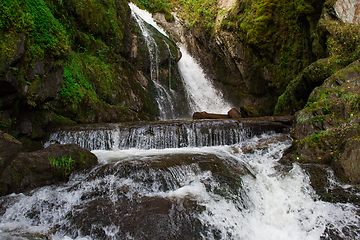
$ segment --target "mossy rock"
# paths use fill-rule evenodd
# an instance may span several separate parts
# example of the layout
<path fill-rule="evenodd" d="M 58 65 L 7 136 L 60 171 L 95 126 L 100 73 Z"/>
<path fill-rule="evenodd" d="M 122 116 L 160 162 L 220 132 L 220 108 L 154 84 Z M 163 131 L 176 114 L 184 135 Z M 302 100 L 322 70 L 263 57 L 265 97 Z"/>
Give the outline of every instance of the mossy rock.
<path fill-rule="evenodd" d="M 42 186 L 67 181 L 71 173 L 95 166 L 98 162 L 97 157 L 89 151 L 74 144 L 61 145 L 59 144 L 54 144 L 43 150 L 27 153 L 20 153 L 6 168 L 2 174 L 0 180 L 2 184 L 0 193 L 2 195 L 9 194 L 13 192 L 20 192 Z M 54 161 L 63 161 L 61 160 L 68 161 L 68 164 L 65 169 L 63 165 L 55 164 Z"/>

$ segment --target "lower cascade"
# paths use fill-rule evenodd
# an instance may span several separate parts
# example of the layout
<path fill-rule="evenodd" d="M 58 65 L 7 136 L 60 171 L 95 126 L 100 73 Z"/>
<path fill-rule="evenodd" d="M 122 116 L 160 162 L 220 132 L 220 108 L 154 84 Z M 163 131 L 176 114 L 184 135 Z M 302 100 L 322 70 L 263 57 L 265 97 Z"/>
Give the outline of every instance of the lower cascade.
<path fill-rule="evenodd" d="M 78 143 L 91 150 L 100 159 L 100 164 L 92 169 L 81 172 L 73 173 L 67 183 L 43 187 L 27 192 L 8 195 L 0 198 L 0 239 L 34 239 L 38 237 L 48 239 L 224 239 L 358 239 L 360 235 L 359 205 L 348 203 L 334 203 L 322 201 L 310 185 L 310 178 L 306 171 L 298 164 L 284 165 L 278 161 L 283 153 L 292 143 L 286 126 L 267 126 L 257 127 L 248 123 L 227 120 L 219 121 L 160 122 L 135 125 L 107 125 L 72 127 L 55 130 L 51 138 L 62 143 L 71 143 L 76 139 Z M 329 185 L 327 191 L 340 187 L 347 191 L 354 191 L 348 186 L 343 186 L 334 179 L 332 172 L 328 169 Z"/>

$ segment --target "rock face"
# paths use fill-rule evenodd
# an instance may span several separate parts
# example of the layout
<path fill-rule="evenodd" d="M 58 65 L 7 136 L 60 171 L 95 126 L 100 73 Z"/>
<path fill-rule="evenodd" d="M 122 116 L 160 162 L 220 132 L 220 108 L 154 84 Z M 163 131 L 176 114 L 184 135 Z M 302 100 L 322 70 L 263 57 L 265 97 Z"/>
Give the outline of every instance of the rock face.
<path fill-rule="evenodd" d="M 228 31 L 223 31 L 215 32 L 213 37 L 210 38 L 203 29 L 194 27 L 190 29 L 186 27 L 186 24 L 177 19 L 170 23 L 166 21 L 163 14 L 154 14 L 155 20 L 167 30 L 174 40 L 180 44 L 185 45 L 190 54 L 198 60 L 201 64 L 205 73 L 210 79 L 214 79 L 214 86 L 222 91 L 227 101 L 232 102 L 239 106 L 249 105 L 255 108 L 264 115 L 271 115 L 272 107 L 268 106 L 275 106 L 275 101 L 269 94 L 270 89 L 268 85 L 271 75 L 265 68 L 255 69 L 254 65 L 257 60 L 250 48 L 243 44 L 239 36 Z M 241 92 L 241 97 L 237 96 L 236 92 Z M 225 0 L 222 4 L 226 4 Z"/>
<path fill-rule="evenodd" d="M 52 184 L 58 182 L 67 180 L 71 172 L 77 171 L 86 168 L 92 167 L 98 163 L 97 158 L 94 154 L 74 144 L 61 145 L 59 144 L 54 144 L 43 150 L 29 153 L 19 153 L 17 157 L 11 161 L 2 173 L 0 180 L 0 194 L 3 195 L 15 192 L 23 191 L 42 186 Z M 57 166 L 55 162 L 58 162 Z"/>
<path fill-rule="evenodd" d="M 356 24 L 356 25 L 360 24 L 360 1 L 356 0 L 337 0 L 334 6 L 334 9 L 339 18 L 344 22 L 349 23 Z"/>
<path fill-rule="evenodd" d="M 360 92 L 359 88 L 360 82 L 360 61 L 358 60 L 326 79 L 323 85 L 317 88 L 310 94 L 308 106 L 296 113 L 296 122 L 294 126 L 293 134 L 294 142 L 290 153 L 284 158 L 294 161 L 324 163 L 332 166 L 337 174 L 345 180 L 349 180 L 355 184 L 360 183 L 360 159 L 359 154 L 360 134 L 359 130 L 360 124 L 360 115 L 359 106 Z"/>
<path fill-rule="evenodd" d="M 22 144 L 13 137 L 11 135 L 4 133 L 0 131 L 0 176 L 4 170 L 15 157 L 19 154 Z"/>

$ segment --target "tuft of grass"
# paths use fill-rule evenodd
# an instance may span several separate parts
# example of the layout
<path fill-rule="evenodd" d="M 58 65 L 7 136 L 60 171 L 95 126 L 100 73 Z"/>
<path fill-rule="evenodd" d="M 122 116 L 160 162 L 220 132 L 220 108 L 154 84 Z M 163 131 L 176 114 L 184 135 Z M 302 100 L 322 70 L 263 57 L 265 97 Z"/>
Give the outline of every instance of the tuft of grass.
<path fill-rule="evenodd" d="M 52 157 L 48 159 L 48 160 L 53 168 L 60 169 L 62 169 L 64 177 L 66 177 L 71 173 L 75 160 L 72 159 L 71 156 L 68 157 L 64 155 L 60 158 L 56 158 Z"/>

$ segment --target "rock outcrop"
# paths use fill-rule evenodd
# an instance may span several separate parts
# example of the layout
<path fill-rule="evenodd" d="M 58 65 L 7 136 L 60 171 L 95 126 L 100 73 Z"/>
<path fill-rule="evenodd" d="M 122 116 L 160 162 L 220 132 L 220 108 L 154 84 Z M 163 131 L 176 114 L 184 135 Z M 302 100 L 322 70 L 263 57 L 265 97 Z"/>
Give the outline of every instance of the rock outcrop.
<path fill-rule="evenodd" d="M 71 173 L 87 168 L 92 167 L 98 163 L 97 157 L 89 151 L 74 144 L 61 145 L 59 144 L 54 144 L 43 150 L 27 153 L 19 153 L 5 168 L 0 177 L 0 195 L 11 194 L 9 193 L 23 191 L 38 187 L 68 180 Z"/>
<path fill-rule="evenodd" d="M 318 163 L 331 165 L 339 177 L 356 184 L 360 183 L 360 157 L 359 153 L 360 139 L 360 110 L 359 106 L 360 94 L 360 61 L 358 60 L 327 78 L 323 85 L 313 90 L 309 98 L 307 106 L 302 110 L 296 113 L 296 121 L 293 131 L 292 136 L 294 140 L 290 153 L 285 156 L 284 159 L 309 163 Z"/>

